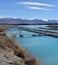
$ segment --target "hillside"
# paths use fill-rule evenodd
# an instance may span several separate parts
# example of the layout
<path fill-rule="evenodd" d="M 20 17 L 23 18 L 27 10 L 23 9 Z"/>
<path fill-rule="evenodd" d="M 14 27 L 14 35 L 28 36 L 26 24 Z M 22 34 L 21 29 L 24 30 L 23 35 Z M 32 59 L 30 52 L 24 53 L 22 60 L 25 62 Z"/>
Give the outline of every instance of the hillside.
<path fill-rule="evenodd" d="M 1 34 L 2 33 L 0 28 L 0 65 L 39 65 L 39 64 L 38 60 L 34 57 L 33 57 L 24 49 L 19 46 L 12 40 L 7 37 L 5 33 Z"/>
<path fill-rule="evenodd" d="M 48 20 L 48 21 L 36 19 L 30 20 L 26 19 L 22 19 L 18 18 L 17 19 L 9 18 L 0 18 L 0 24 L 58 24 L 58 20 Z"/>

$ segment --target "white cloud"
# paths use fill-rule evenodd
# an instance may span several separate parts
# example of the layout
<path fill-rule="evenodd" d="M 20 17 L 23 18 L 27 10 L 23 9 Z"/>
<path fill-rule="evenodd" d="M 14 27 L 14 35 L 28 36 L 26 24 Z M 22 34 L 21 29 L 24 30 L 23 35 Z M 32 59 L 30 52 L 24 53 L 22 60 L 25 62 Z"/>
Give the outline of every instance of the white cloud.
<path fill-rule="evenodd" d="M 31 7 L 27 7 L 30 9 L 37 10 L 52 10 L 50 9 L 42 8 L 38 7 L 34 7 L 30 6 Z"/>
<path fill-rule="evenodd" d="M 17 2 L 17 4 L 29 5 L 32 5 L 37 6 L 35 5 L 40 6 L 45 6 L 54 7 L 55 5 L 48 4 L 44 3 L 34 2 Z"/>
<path fill-rule="evenodd" d="M 0 16 L 0 18 L 13 18 L 13 16 L 4 16 L 6 15 L 2 16 L 4 15 Z"/>
<path fill-rule="evenodd" d="M 0 16 L 0 18 L 4 18 L 6 16 Z"/>

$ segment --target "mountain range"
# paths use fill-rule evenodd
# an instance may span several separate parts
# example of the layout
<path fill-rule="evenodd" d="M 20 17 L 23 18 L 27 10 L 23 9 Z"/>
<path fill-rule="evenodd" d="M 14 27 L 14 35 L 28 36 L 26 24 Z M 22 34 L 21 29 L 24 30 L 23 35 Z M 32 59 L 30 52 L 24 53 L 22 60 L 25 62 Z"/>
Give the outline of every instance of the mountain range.
<path fill-rule="evenodd" d="M 30 20 L 26 19 L 22 19 L 18 18 L 17 19 L 11 18 L 0 18 L 0 24 L 29 24 L 27 25 L 31 24 L 29 25 L 33 24 L 31 25 L 38 24 L 58 24 L 58 20 L 53 20 L 55 19 L 50 20 L 50 19 L 46 21 L 45 20 L 37 19 Z"/>

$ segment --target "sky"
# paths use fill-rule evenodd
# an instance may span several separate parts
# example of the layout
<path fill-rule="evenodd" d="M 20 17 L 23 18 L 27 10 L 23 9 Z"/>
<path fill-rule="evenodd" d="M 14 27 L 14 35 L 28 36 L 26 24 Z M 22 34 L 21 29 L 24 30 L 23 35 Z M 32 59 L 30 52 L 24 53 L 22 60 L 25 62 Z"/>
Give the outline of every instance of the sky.
<path fill-rule="evenodd" d="M 0 18 L 10 18 L 8 17 L 12 18 L 16 18 L 29 19 L 47 19 L 45 20 L 50 19 L 58 19 L 58 0 L 0 0 Z"/>

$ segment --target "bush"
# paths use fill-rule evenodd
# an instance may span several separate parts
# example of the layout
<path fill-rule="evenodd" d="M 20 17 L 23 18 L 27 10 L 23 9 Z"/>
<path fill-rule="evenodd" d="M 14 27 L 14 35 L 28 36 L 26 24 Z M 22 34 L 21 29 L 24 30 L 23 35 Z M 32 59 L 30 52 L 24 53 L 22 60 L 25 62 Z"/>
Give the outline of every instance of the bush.
<path fill-rule="evenodd" d="M 2 32 L 6 30 L 6 28 L 0 28 L 0 32 Z"/>

